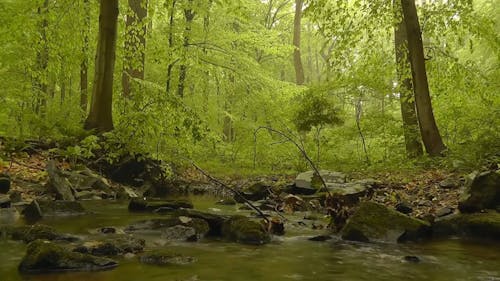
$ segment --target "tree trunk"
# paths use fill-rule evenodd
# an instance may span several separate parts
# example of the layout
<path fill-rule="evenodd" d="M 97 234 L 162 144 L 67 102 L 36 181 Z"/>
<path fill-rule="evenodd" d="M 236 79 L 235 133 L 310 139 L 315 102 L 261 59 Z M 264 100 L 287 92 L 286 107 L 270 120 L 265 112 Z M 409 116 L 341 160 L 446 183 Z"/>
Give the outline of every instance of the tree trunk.
<path fill-rule="evenodd" d="M 124 50 L 125 54 L 122 78 L 122 85 L 123 97 L 128 98 L 132 90 L 130 80 L 131 78 L 143 80 L 144 76 L 145 54 L 147 26 L 144 21 L 147 16 L 147 12 L 148 0 L 128 0 L 130 10 L 127 12 L 126 19 Z"/>
<path fill-rule="evenodd" d="M 304 71 L 301 59 L 300 47 L 301 27 L 301 20 L 302 12 L 303 0 L 295 0 L 295 10 L 294 25 L 293 40 L 293 44 L 295 48 L 293 56 L 294 58 L 294 64 L 296 76 L 296 84 L 300 85 L 304 84 Z"/>
<path fill-rule="evenodd" d="M 84 128 L 88 130 L 95 129 L 99 132 L 105 132 L 113 129 L 112 112 L 113 78 L 115 59 L 117 25 L 118 9 L 118 0 L 100 0 L 99 30 L 98 41 L 96 52 L 95 69 L 92 98 L 91 103 L 90 112 L 85 123 Z"/>
<path fill-rule="evenodd" d="M 406 27 L 402 17 L 395 29 L 395 49 L 396 65 L 398 84 L 400 105 L 401 109 L 405 141 L 407 156 L 410 158 L 415 158 L 423 154 L 422 147 L 420 140 L 419 126 L 417 117 L 413 92 L 413 88 L 409 71 L 410 67 L 407 40 Z M 394 3 L 394 7 L 396 11 L 402 11 L 399 3 L 395 0 Z"/>
<path fill-rule="evenodd" d="M 186 9 L 184 9 L 185 21 L 185 26 L 183 44 L 184 49 L 183 52 L 183 60 L 179 69 L 178 93 L 179 98 L 184 96 L 185 81 L 187 76 L 187 69 L 186 60 L 189 43 L 189 41 L 191 30 L 191 24 L 195 16 L 195 14 L 190 7 Z M 192 5 L 192 0 L 188 0 L 190 6 Z"/>
<path fill-rule="evenodd" d="M 425 64 L 422 39 L 416 8 L 414 0 L 401 0 L 402 7 L 407 34 L 409 54 L 412 71 L 413 84 L 414 88 L 417 113 L 423 142 L 426 150 L 429 155 L 434 156 L 440 155 L 446 148 L 442 140 L 434 118 L 430 96 Z"/>
<path fill-rule="evenodd" d="M 86 116 L 85 115 L 87 111 L 88 101 L 88 68 L 89 44 L 90 22 L 90 5 L 89 0 L 84 0 L 84 25 L 82 29 L 83 40 L 82 53 L 83 58 L 81 62 L 80 69 L 80 108 L 82 112 L 82 116 Z"/>
<path fill-rule="evenodd" d="M 172 60 L 173 54 L 172 55 L 173 43 L 174 43 L 173 38 L 173 30 L 174 22 L 175 10 L 176 0 L 172 0 L 171 8 L 169 12 L 169 28 L 168 41 L 169 55 L 167 59 Z M 171 86 L 170 87 L 171 83 L 172 70 L 175 63 L 176 62 L 172 61 L 167 65 L 167 70 L 166 92 L 168 94 L 169 94 Z"/>
<path fill-rule="evenodd" d="M 48 76 L 47 69 L 48 65 L 49 51 L 47 41 L 48 16 L 49 10 L 49 0 L 44 0 L 43 5 L 38 8 L 38 14 L 41 19 L 39 23 L 40 38 L 37 43 L 36 66 L 36 73 L 34 78 L 35 100 L 35 113 L 39 114 L 43 117 L 45 115 L 48 91 Z"/>

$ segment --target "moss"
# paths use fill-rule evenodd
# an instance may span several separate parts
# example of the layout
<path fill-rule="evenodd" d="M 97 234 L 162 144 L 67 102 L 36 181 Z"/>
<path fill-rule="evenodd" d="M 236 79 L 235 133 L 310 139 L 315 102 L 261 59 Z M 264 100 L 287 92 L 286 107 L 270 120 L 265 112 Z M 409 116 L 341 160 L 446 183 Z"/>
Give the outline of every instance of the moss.
<path fill-rule="evenodd" d="M 264 229 L 262 225 L 245 217 L 241 216 L 234 216 L 228 220 L 223 224 L 222 231 L 223 236 L 229 240 L 241 243 L 258 245 L 270 242 L 270 239 L 269 233 Z"/>
<path fill-rule="evenodd" d="M 381 240 L 398 242 L 402 242 L 408 240 L 416 240 L 426 235 L 430 225 L 426 222 L 417 219 L 411 218 L 398 212 L 389 209 L 383 205 L 371 202 L 363 202 L 355 213 L 348 219 L 347 223 L 341 232 L 342 238 L 348 240 L 362 241 L 375 240 Z"/>
<path fill-rule="evenodd" d="M 68 235 L 59 233 L 51 227 L 45 225 L 35 224 L 37 225 L 26 226 L 22 226 L 10 227 L 6 233 L 9 236 L 14 240 L 21 240 L 28 243 L 38 239 L 49 240 L 77 241 L 78 238 Z"/>
<path fill-rule="evenodd" d="M 436 222 L 433 226 L 433 234 L 436 236 L 446 236 L 455 235 L 463 237 L 482 238 L 486 238 L 496 240 L 500 240 L 500 213 L 494 211 L 490 211 L 486 213 L 459 214 L 445 218 Z"/>
<path fill-rule="evenodd" d="M 101 258 L 93 256 L 69 251 L 63 247 L 47 241 L 37 240 L 28 245 L 27 251 L 19 266 L 19 271 L 28 273 L 47 272 L 70 271 L 89 271 L 102 270 L 112 268 L 118 265 L 115 261 L 105 258 Z"/>
<path fill-rule="evenodd" d="M 185 256 L 181 254 L 165 250 L 158 250 L 145 254 L 139 257 L 140 262 L 147 264 L 158 265 L 183 265 L 191 263 L 196 261 L 196 259 L 192 257 Z"/>

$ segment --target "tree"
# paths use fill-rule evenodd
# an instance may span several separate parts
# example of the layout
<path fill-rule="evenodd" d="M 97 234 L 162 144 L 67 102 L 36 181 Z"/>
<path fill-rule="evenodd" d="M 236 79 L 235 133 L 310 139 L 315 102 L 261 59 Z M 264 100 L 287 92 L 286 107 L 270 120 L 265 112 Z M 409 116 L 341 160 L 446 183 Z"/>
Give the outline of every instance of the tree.
<path fill-rule="evenodd" d="M 185 82 L 187 74 L 187 65 L 186 61 L 189 44 L 190 35 L 192 27 L 191 26 L 196 14 L 192 8 L 193 4 L 193 0 L 187 0 L 187 6 L 184 10 L 185 22 L 185 27 L 183 37 L 183 57 L 182 62 L 180 66 L 179 72 L 178 91 L 178 96 L 183 98 L 184 94 Z"/>
<path fill-rule="evenodd" d="M 411 78 L 408 74 L 410 68 L 407 39 L 406 28 L 403 18 L 398 15 L 396 16 L 400 19 L 394 31 L 395 52 L 397 76 L 400 103 L 406 149 L 407 154 L 409 158 L 414 158 L 423 154 L 422 147 L 420 140 L 419 127 L 416 111 L 415 103 Z M 395 11 L 401 11 L 401 7 L 397 0 L 393 2 Z"/>
<path fill-rule="evenodd" d="M 417 113 L 422 139 L 426 150 L 429 155 L 434 156 L 440 155 L 446 148 L 442 140 L 434 118 L 432 106 L 431 102 L 427 77 L 421 32 L 414 0 L 401 0 L 402 7 L 407 35 L 409 54 L 412 72 L 412 76 Z"/>
<path fill-rule="evenodd" d="M 130 78 L 144 80 L 145 51 L 146 47 L 146 40 L 147 26 L 144 20 L 147 16 L 147 12 L 148 0 L 128 0 L 130 11 L 127 12 L 126 19 L 126 25 L 125 30 L 126 30 L 124 47 L 125 55 L 122 77 L 122 89 L 124 97 L 129 97 L 131 92 L 131 87 Z"/>
<path fill-rule="evenodd" d="M 39 33 L 40 31 L 39 41 L 37 42 L 36 65 L 36 71 L 34 79 L 35 100 L 35 104 L 34 108 L 36 113 L 40 113 L 42 116 L 45 114 L 47 101 L 48 87 L 48 77 L 47 72 L 49 56 L 49 50 L 47 38 L 48 21 L 49 5 L 49 0 L 44 0 L 43 5 L 39 7 L 37 12 L 40 17 L 39 26 Z"/>
<path fill-rule="evenodd" d="M 294 19 L 293 40 L 293 44 L 295 47 L 293 56 L 294 58 L 294 64 L 296 76 L 296 84 L 300 85 L 304 84 L 304 71 L 301 59 L 300 43 L 301 37 L 301 22 L 302 12 L 303 0 L 295 0 L 295 15 Z"/>
<path fill-rule="evenodd" d="M 115 59 L 116 44 L 118 8 L 118 0 L 100 0 L 99 30 L 96 53 L 94 81 L 90 112 L 85 122 L 84 128 L 88 130 L 96 129 L 99 132 L 105 132 L 113 129 L 112 112 L 113 78 Z"/>
<path fill-rule="evenodd" d="M 89 0 L 84 0 L 84 9 L 82 34 L 83 38 L 82 53 L 82 59 L 80 67 L 80 108 L 84 115 L 86 113 L 88 104 L 88 60 L 89 44 L 90 22 L 90 5 Z"/>

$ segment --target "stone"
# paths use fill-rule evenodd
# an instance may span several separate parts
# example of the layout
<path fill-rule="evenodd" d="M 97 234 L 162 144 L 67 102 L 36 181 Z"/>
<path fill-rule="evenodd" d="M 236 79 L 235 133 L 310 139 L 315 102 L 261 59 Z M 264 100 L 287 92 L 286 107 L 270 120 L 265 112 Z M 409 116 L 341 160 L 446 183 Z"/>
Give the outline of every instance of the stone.
<path fill-rule="evenodd" d="M 9 196 L 5 195 L 0 195 L 0 209 L 5 208 L 10 208 L 11 206 L 11 198 L 10 200 Z"/>
<path fill-rule="evenodd" d="M 103 227 L 99 229 L 99 232 L 105 234 L 113 234 L 117 233 L 117 232 L 116 228 L 112 227 Z"/>
<path fill-rule="evenodd" d="M 410 204 L 406 202 L 400 202 L 396 204 L 395 209 L 399 212 L 405 214 L 410 214 L 413 210 Z"/>
<path fill-rule="evenodd" d="M 234 200 L 239 203 L 244 203 L 245 201 L 244 199 L 251 201 L 256 201 L 266 199 L 268 195 L 269 197 L 271 187 L 270 185 L 263 182 L 257 182 L 248 187 L 238 193 L 242 195 L 241 196 L 237 194 L 234 195 Z"/>
<path fill-rule="evenodd" d="M 181 209 L 176 211 L 175 211 L 173 215 L 178 216 L 185 216 L 187 217 L 201 219 L 207 222 L 209 229 L 207 236 L 222 236 L 222 227 L 225 221 L 227 221 L 231 216 L 215 214 L 207 212 L 204 212 L 192 209 Z"/>
<path fill-rule="evenodd" d="M 175 230 L 180 230 L 178 229 L 170 229 L 170 231 L 166 230 L 173 227 L 178 226 L 189 228 L 194 230 L 194 234 L 189 235 L 186 239 L 190 238 L 192 239 L 196 238 L 197 240 L 205 236 L 210 231 L 209 224 L 204 220 L 199 218 L 195 218 L 179 216 L 175 217 L 156 219 L 152 219 L 139 221 L 128 226 L 125 229 L 126 232 L 147 232 L 156 231 L 161 232 L 166 236 L 163 238 L 167 238 L 168 234 L 175 236 L 173 232 Z"/>
<path fill-rule="evenodd" d="M 0 225 L 3 224 L 12 224 L 16 223 L 19 219 L 20 218 L 20 214 L 17 210 L 16 208 L 1 208 L 0 211 Z"/>
<path fill-rule="evenodd" d="M 346 224 L 341 231 L 341 237 L 346 240 L 366 242 L 374 241 L 395 242 L 402 242 L 419 240 L 430 236 L 430 224 L 421 220 L 415 219 L 388 208 L 384 205 L 372 202 L 362 202 L 354 214 L 348 219 Z"/>
<path fill-rule="evenodd" d="M 324 242 L 325 241 L 330 240 L 333 238 L 329 235 L 317 235 L 319 236 L 315 236 L 307 239 L 310 241 Z"/>
<path fill-rule="evenodd" d="M 111 269 L 119 265 L 117 262 L 111 259 L 73 252 L 63 247 L 48 241 L 36 240 L 29 244 L 26 253 L 18 267 L 20 272 L 27 273 L 41 273 L 54 272 L 77 271 L 94 271 Z"/>
<path fill-rule="evenodd" d="M 253 221 L 248 218 L 241 216 L 232 216 L 229 220 L 225 221 L 222 227 L 222 236 L 228 240 L 244 244 L 261 245 L 270 242 L 270 235 L 263 227 L 260 223 Z"/>
<path fill-rule="evenodd" d="M 81 253 L 90 254 L 96 256 L 112 256 L 123 255 L 127 253 L 131 253 L 136 254 L 142 252 L 145 246 L 145 239 L 138 239 L 130 236 L 116 235 L 114 236 L 103 240 L 93 241 L 88 241 L 76 247 L 73 251 Z"/>
<path fill-rule="evenodd" d="M 159 211 L 176 210 L 182 208 L 193 209 L 193 204 L 189 201 L 185 199 L 165 200 L 149 200 L 151 199 L 146 200 L 139 198 L 134 198 L 129 202 L 128 209 L 131 212 L 152 212 Z"/>
<path fill-rule="evenodd" d="M 493 211 L 489 211 L 484 213 L 458 214 L 450 215 L 437 220 L 436 221 L 433 226 L 433 235 L 437 237 L 450 236 L 456 236 L 468 238 L 490 239 L 500 241 L 500 213 Z"/>
<path fill-rule="evenodd" d="M 420 262 L 420 258 L 416 256 L 406 256 L 402 259 L 404 259 L 404 261 L 411 263 L 418 263 Z"/>
<path fill-rule="evenodd" d="M 453 209 L 452 208 L 444 207 L 437 210 L 436 215 L 436 217 L 443 217 L 449 215 L 453 213 Z"/>
<path fill-rule="evenodd" d="M 440 182 L 439 183 L 439 187 L 445 189 L 452 189 L 457 187 L 458 185 L 457 181 L 454 180 L 450 178 L 446 178 L 448 179 L 445 179 Z"/>
<path fill-rule="evenodd" d="M 20 240 L 28 243 L 33 241 L 39 239 L 54 241 L 61 241 L 74 242 L 80 240 L 77 237 L 65 234 L 58 233 L 54 228 L 44 225 L 37 224 L 33 225 L 19 226 L 14 226 L 8 227 L 3 230 L 4 234 L 14 240 Z"/>
<path fill-rule="evenodd" d="M 67 178 L 62 175 L 62 171 L 58 169 L 54 160 L 49 160 L 46 168 L 49 179 L 47 185 L 49 190 L 55 193 L 56 199 L 60 200 L 71 201 L 75 201 L 74 191 L 70 183 Z"/>
<path fill-rule="evenodd" d="M 4 174 L 0 174 L 0 194 L 7 194 L 10 190 L 11 183 L 10 178 L 9 176 Z"/>
<path fill-rule="evenodd" d="M 76 201 L 59 201 L 37 200 L 33 200 L 22 212 L 23 216 L 29 221 L 35 221 L 44 217 L 67 216 L 72 216 L 83 215 L 87 213 L 86 211 L 80 203 Z"/>
<path fill-rule="evenodd" d="M 175 265 L 184 265 L 192 263 L 196 261 L 196 259 L 192 257 L 181 255 L 183 254 L 175 253 L 170 251 L 162 250 L 157 250 L 145 254 L 139 257 L 139 262 L 146 264 L 162 266 Z"/>
<path fill-rule="evenodd" d="M 496 209 L 500 204 L 500 170 L 496 171 L 487 171 L 474 176 L 466 188 L 460 199 L 458 207 L 462 213 L 471 213 L 480 211 L 486 209 Z"/>
<path fill-rule="evenodd" d="M 19 191 L 15 190 L 11 190 L 9 193 L 9 198 L 10 198 L 12 203 L 17 203 L 22 202 L 22 193 Z"/>
<path fill-rule="evenodd" d="M 163 230 L 162 233 L 161 238 L 168 240 L 172 240 L 189 241 L 191 242 L 198 241 L 201 237 L 198 236 L 195 229 L 193 227 L 189 227 L 181 225 L 177 225 L 175 226 L 169 227 Z"/>

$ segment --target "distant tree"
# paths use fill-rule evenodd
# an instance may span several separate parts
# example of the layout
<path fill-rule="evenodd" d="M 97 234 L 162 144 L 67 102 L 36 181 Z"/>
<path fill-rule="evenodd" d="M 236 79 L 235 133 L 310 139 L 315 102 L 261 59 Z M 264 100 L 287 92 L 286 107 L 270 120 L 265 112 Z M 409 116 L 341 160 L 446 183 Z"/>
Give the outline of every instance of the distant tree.
<path fill-rule="evenodd" d="M 49 50 L 47 37 L 49 10 L 49 0 L 44 0 L 42 5 L 38 7 L 37 13 L 39 17 L 38 27 L 39 25 L 39 40 L 36 47 L 36 63 L 33 83 L 33 87 L 35 91 L 35 100 L 34 111 L 38 114 L 45 115 L 48 91 L 48 77 L 47 72 L 49 56 Z"/>
<path fill-rule="evenodd" d="M 416 8 L 414 0 L 401 0 L 402 7 L 407 34 L 409 54 L 411 66 L 417 113 L 423 142 L 428 154 L 432 156 L 440 155 L 446 148 L 443 142 L 434 118 L 430 96 L 429 87 L 426 70 L 421 31 Z"/>
<path fill-rule="evenodd" d="M 144 78 L 144 70 L 145 56 L 146 40 L 147 26 L 144 21 L 147 15 L 148 0 L 128 0 L 129 10 L 126 15 L 125 40 L 124 46 L 125 56 L 122 77 L 122 89 L 124 97 L 129 97 L 131 92 L 131 78 L 143 80 Z"/>
<path fill-rule="evenodd" d="M 193 0 L 187 0 L 186 6 L 184 9 L 185 23 L 185 27 L 183 37 L 183 47 L 184 49 L 182 62 L 180 66 L 179 72 L 178 91 L 178 96 L 183 98 L 184 94 L 185 82 L 187 74 L 187 65 L 186 60 L 187 56 L 186 55 L 189 45 L 190 36 L 192 27 L 191 26 L 196 14 L 193 10 Z"/>
<path fill-rule="evenodd" d="M 89 0 L 84 0 L 83 4 L 84 4 L 83 26 L 82 29 L 83 42 L 82 49 L 82 59 L 80 67 L 80 108 L 84 115 L 87 111 L 88 101 L 88 70 L 89 44 L 90 22 L 90 5 Z"/>
<path fill-rule="evenodd" d="M 394 34 L 396 64 L 400 105 L 402 117 L 406 151 L 409 158 L 414 158 L 423 154 L 420 138 L 418 120 L 417 118 L 412 83 L 409 69 L 410 69 L 406 28 L 404 20 L 399 14 L 401 11 L 401 6 L 398 0 L 394 0 L 394 9 L 397 13 L 398 23 L 395 27 Z"/>
<path fill-rule="evenodd" d="M 301 38 L 301 20 L 302 14 L 303 0 L 295 0 L 295 15 L 294 19 L 293 38 L 293 44 L 295 47 L 293 56 L 294 60 L 294 64 L 296 76 L 296 84 L 300 85 L 304 84 L 304 71 L 301 58 L 300 44 Z"/>
<path fill-rule="evenodd" d="M 119 11 L 119 0 L 100 0 L 99 30 L 98 39 L 96 52 L 95 69 L 92 97 L 90 111 L 85 123 L 84 128 L 88 130 L 96 129 L 99 132 L 105 132 L 113 129 L 112 110 L 113 80 L 113 76 L 115 59 L 117 28 L 117 19 Z"/>

